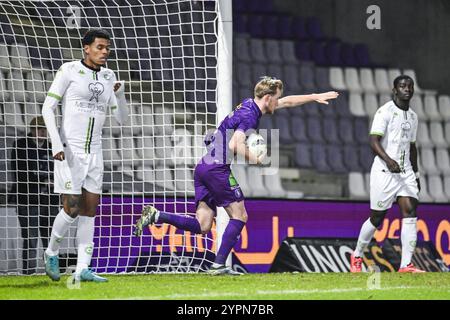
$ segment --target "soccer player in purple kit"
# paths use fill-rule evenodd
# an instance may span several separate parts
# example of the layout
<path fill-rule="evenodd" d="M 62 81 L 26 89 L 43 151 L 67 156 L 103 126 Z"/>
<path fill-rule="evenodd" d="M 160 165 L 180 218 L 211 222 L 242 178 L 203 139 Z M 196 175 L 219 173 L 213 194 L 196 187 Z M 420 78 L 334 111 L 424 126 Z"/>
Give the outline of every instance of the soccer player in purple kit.
<path fill-rule="evenodd" d="M 133 235 L 140 236 L 145 226 L 157 223 L 167 223 L 183 230 L 189 231 L 195 234 L 206 234 L 211 230 L 217 207 L 224 207 L 230 219 L 223 235 L 221 245 L 217 252 L 215 260 L 208 273 L 215 275 L 224 274 L 241 275 L 225 265 L 226 260 L 232 249 L 238 240 L 241 232 L 248 218 L 244 203 L 244 196 L 238 184 L 231 171 L 230 165 L 234 157 L 238 154 L 245 157 L 245 160 L 251 163 L 261 164 L 265 155 L 258 157 L 250 152 L 246 144 L 246 132 L 257 129 L 260 117 L 265 113 L 273 114 L 275 110 L 287 107 L 294 107 L 310 102 L 328 104 L 328 100 L 337 98 L 339 93 L 332 91 L 318 94 L 302 95 L 292 95 L 281 98 L 283 90 L 283 81 L 265 76 L 257 83 L 254 90 L 254 99 L 246 99 L 222 121 L 212 136 L 207 137 L 205 142 L 209 152 L 200 160 L 195 169 L 194 176 L 196 211 L 196 218 L 160 211 L 150 205 L 144 207 L 141 216 L 136 223 Z"/>

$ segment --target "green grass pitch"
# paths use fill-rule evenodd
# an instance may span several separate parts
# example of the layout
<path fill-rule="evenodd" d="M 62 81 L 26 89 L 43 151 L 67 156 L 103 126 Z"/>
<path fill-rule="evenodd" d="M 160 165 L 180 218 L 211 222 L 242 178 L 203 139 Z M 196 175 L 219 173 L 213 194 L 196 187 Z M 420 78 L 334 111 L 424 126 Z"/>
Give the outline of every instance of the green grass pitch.
<path fill-rule="evenodd" d="M 0 299 L 18 299 L 22 300 L 33 299 L 55 300 L 78 299 L 113 299 L 176 300 L 277 300 L 318 299 L 322 300 L 339 299 L 382 300 L 388 299 L 415 300 L 435 299 L 450 300 L 450 273 L 403 274 L 393 273 L 379 273 L 379 282 L 373 282 L 373 274 L 367 274 L 332 273 L 326 274 L 284 273 L 282 274 L 249 274 L 241 276 L 212 276 L 204 274 L 158 274 L 136 275 L 107 275 L 109 282 L 105 283 L 81 283 L 79 289 L 69 289 L 67 284 L 69 276 L 64 275 L 59 282 L 53 282 L 45 276 L 0 276 Z M 373 289 L 368 289 L 368 281 L 372 283 Z"/>

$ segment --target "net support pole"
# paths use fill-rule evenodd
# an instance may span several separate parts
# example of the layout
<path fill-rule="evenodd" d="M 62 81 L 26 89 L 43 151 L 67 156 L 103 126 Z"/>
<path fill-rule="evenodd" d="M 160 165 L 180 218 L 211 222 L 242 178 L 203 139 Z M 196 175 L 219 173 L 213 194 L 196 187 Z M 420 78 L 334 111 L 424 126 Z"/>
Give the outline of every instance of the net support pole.
<path fill-rule="evenodd" d="M 232 38 L 233 34 L 232 21 L 232 1 L 228 0 L 218 0 L 218 40 L 217 73 L 217 104 L 216 123 L 219 124 L 232 110 Z M 218 208 L 216 220 L 217 242 L 216 251 L 220 246 L 224 231 L 229 221 L 229 218 L 224 208 Z M 231 266 L 231 253 L 226 262 L 226 266 Z"/>

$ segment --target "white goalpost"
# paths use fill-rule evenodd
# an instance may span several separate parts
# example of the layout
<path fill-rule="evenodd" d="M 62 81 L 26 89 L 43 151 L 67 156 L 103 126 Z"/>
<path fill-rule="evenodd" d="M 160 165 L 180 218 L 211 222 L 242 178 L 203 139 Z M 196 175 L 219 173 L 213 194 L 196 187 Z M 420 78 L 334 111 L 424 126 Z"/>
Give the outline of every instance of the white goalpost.
<path fill-rule="evenodd" d="M 204 152 L 203 141 L 205 132 L 213 127 L 231 111 L 232 97 L 232 52 L 231 1 L 155 0 L 79 0 L 75 1 L 0 1 L 0 274 L 30 274 L 43 272 L 42 254 L 44 245 L 43 234 L 51 228 L 51 224 L 24 218 L 32 209 L 23 208 L 52 206 L 59 211 L 59 203 L 25 204 L 23 195 L 32 195 L 17 186 L 25 170 L 18 168 L 17 140 L 26 138 L 30 131 L 30 121 L 40 114 L 45 96 L 56 72 L 62 63 L 82 58 L 81 38 L 87 29 L 100 28 L 107 30 L 112 36 L 112 52 L 106 66 L 115 72 L 117 79 L 125 81 L 125 93 L 130 113 L 126 124 L 121 127 L 109 113 L 103 130 L 104 188 L 96 219 L 95 244 L 92 266 L 98 273 L 139 272 L 200 272 L 208 269 L 213 260 L 226 216 L 223 211 L 218 214 L 218 227 L 206 235 L 194 235 L 165 224 L 149 227 L 140 238 L 132 236 L 133 226 L 145 204 L 153 204 L 160 210 L 189 215 L 195 215 L 193 168 Z M 75 222 L 62 246 L 62 266 L 66 268 L 75 263 L 76 227 Z M 40 179 L 29 184 L 47 185 L 47 189 L 34 195 L 41 201 L 41 195 L 52 190 L 51 158 L 39 169 Z M 23 231 L 28 228 L 35 230 L 25 239 Z M 36 151 L 39 147 L 28 145 Z"/>

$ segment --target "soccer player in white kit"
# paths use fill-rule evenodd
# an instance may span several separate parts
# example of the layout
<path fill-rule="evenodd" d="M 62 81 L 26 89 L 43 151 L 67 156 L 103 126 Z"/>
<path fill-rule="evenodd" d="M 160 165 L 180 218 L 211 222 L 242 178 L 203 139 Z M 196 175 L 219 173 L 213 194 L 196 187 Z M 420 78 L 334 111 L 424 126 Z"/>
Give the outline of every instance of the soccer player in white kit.
<path fill-rule="evenodd" d="M 49 245 L 44 254 L 46 274 L 54 281 L 58 281 L 60 277 L 58 254 L 60 243 L 72 223 L 78 218 L 77 236 L 78 244 L 78 252 L 75 279 L 81 281 L 104 282 L 108 279 L 96 275 L 89 267 L 93 251 L 94 221 L 103 182 L 103 162 L 101 140 L 101 134 L 108 106 L 118 122 L 122 124 L 127 119 L 128 112 L 122 83 L 116 81 L 116 77 L 113 71 L 104 67 L 110 52 L 110 35 L 102 30 L 90 30 L 83 36 L 82 43 L 85 56 L 83 60 L 64 63 L 58 71 L 45 99 L 42 112 L 53 146 L 52 154 L 55 160 L 54 171 L 55 180 L 54 192 L 62 194 L 63 207 L 55 219 L 53 226 Z M 54 111 L 60 101 L 62 105 L 62 124 L 58 133 Z"/>
<path fill-rule="evenodd" d="M 403 216 L 401 234 L 402 254 L 399 272 L 425 272 L 412 265 L 411 260 L 416 246 L 417 234 L 416 224 L 417 220 L 416 210 L 418 203 L 418 196 L 420 189 L 419 175 L 417 161 L 417 151 L 415 143 L 417 134 L 418 120 L 416 113 L 409 107 L 414 91 L 414 82 L 409 76 L 401 75 L 394 80 L 393 99 L 378 109 L 374 117 L 370 134 L 370 144 L 376 155 L 371 169 L 370 180 L 370 199 L 371 215 L 369 219 L 364 222 L 360 232 L 356 248 L 351 257 L 351 272 L 361 272 L 363 251 L 369 243 L 377 229 L 383 221 L 385 214 L 396 200 Z"/>

